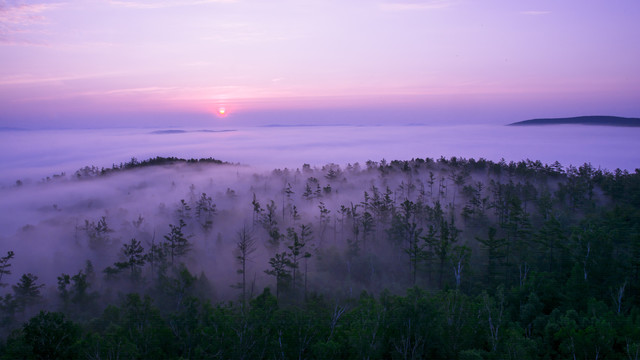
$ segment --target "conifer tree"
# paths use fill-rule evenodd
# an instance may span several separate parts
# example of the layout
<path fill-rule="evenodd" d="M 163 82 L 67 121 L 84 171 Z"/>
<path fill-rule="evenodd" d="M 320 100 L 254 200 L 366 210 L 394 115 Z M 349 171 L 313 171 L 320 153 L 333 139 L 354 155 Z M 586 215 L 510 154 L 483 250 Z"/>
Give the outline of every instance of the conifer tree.
<path fill-rule="evenodd" d="M 443 282 L 444 267 L 452 249 L 453 244 L 457 242 L 460 231 L 455 225 L 454 217 L 452 217 L 450 222 L 441 218 L 439 223 L 437 229 L 431 226 L 428 235 L 423 238 L 429 246 L 439 262 L 439 287 L 442 288 Z"/>
<path fill-rule="evenodd" d="M 174 265 L 175 258 L 183 256 L 191 249 L 191 245 L 188 240 L 187 236 L 183 233 L 183 229 L 186 225 L 184 221 L 181 218 L 178 226 L 170 224 L 170 232 L 164 236 L 165 240 L 163 244 L 171 261 L 171 265 Z"/>
<path fill-rule="evenodd" d="M 6 256 L 0 258 L 0 287 L 6 287 L 8 284 L 2 282 L 2 278 L 6 275 L 10 275 L 12 273 L 9 269 L 10 266 L 11 268 L 11 263 L 9 262 L 14 256 L 14 252 L 12 251 L 8 251 Z"/>
<path fill-rule="evenodd" d="M 85 220 L 85 225 L 83 229 L 85 230 L 88 237 L 89 243 L 89 247 L 94 250 L 103 250 L 111 244 L 111 240 L 109 236 L 113 231 L 109 226 L 104 215 L 100 219 L 97 223 L 92 221 Z"/>
<path fill-rule="evenodd" d="M 312 234 L 311 225 L 300 225 L 300 234 L 297 233 L 294 228 L 287 228 L 287 238 L 289 242 L 288 248 L 290 252 L 288 254 L 290 259 L 290 263 L 289 267 L 291 268 L 293 289 L 296 289 L 299 281 L 298 276 L 300 266 L 300 262 L 303 258 L 305 260 L 304 279 L 304 287 L 306 292 L 307 268 L 307 259 L 311 257 L 310 253 L 304 250 L 311 238 Z"/>
<path fill-rule="evenodd" d="M 291 278 L 291 272 L 292 264 L 288 253 L 283 252 L 281 253 L 276 253 L 274 257 L 270 258 L 269 263 L 272 269 L 264 270 L 266 274 L 276 277 L 276 299 L 279 299 L 279 294 L 282 288 L 287 286 Z"/>
<path fill-rule="evenodd" d="M 320 202 L 318 206 L 320 212 L 319 221 L 319 244 L 323 243 L 325 233 L 328 225 L 330 222 L 331 218 L 329 214 L 332 212 L 326 207 L 326 205 L 322 202 Z"/>
<path fill-rule="evenodd" d="M 505 256 L 506 239 L 496 237 L 497 231 L 495 227 L 489 227 L 487 239 L 476 237 L 477 240 L 487 252 L 487 281 L 489 286 L 493 286 L 500 273 L 500 268 L 503 264 Z"/>
<path fill-rule="evenodd" d="M 12 285 L 16 307 L 20 311 L 24 311 L 25 308 L 40 301 L 41 295 L 40 289 L 44 287 L 44 284 L 37 285 L 36 282 L 38 277 L 30 273 L 26 274 L 23 274 L 19 281 L 16 285 Z"/>
<path fill-rule="evenodd" d="M 213 202 L 213 199 L 205 193 L 202 193 L 200 197 L 196 203 L 196 211 L 195 215 L 198 222 L 205 231 L 206 232 L 212 231 L 213 223 L 213 219 L 216 214 L 216 206 Z"/>
<path fill-rule="evenodd" d="M 141 246 L 141 242 L 133 238 L 132 237 L 129 244 L 124 243 L 121 250 L 121 254 L 125 261 L 114 263 L 114 267 L 108 267 L 103 271 L 108 275 L 114 275 L 129 268 L 131 280 L 138 280 L 140 276 L 142 267 L 145 263 L 144 248 Z"/>
<path fill-rule="evenodd" d="M 248 262 L 251 262 L 251 255 L 257 250 L 255 246 L 256 241 L 251 232 L 244 226 L 237 234 L 236 248 L 235 251 L 236 255 L 235 257 L 240 267 L 236 272 L 242 276 L 241 282 L 234 286 L 241 289 L 241 300 L 243 311 L 246 305 L 246 288 L 247 282 L 246 277 Z"/>
<path fill-rule="evenodd" d="M 180 202 L 179 207 L 176 211 L 177 216 L 179 220 L 187 220 L 191 218 L 191 206 L 183 199 L 181 199 Z"/>

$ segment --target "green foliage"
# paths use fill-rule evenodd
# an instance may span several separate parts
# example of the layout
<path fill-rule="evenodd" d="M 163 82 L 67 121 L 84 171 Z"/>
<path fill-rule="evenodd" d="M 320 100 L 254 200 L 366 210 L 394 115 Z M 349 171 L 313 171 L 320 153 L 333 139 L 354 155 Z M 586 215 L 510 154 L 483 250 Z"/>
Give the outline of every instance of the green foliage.
<path fill-rule="evenodd" d="M 237 271 L 242 277 L 240 282 L 233 287 L 241 289 L 241 303 L 244 310 L 246 304 L 247 294 L 247 281 L 246 277 L 248 264 L 252 259 L 252 254 L 257 250 L 255 246 L 256 242 L 251 232 L 244 227 L 237 233 L 236 250 L 235 257 L 237 262 L 240 267 Z"/>
<path fill-rule="evenodd" d="M 504 265 L 506 243 L 506 239 L 502 238 L 503 239 L 496 238 L 497 230 L 491 226 L 488 231 L 488 236 L 485 240 L 476 236 L 476 239 L 487 253 L 487 269 L 486 273 L 487 285 L 492 288 L 497 282 L 498 279 L 503 273 L 500 268 Z"/>
<path fill-rule="evenodd" d="M 121 257 L 104 271 L 113 281 L 96 280 L 91 267 L 58 277 L 58 300 L 46 299 L 36 276 L 27 273 L 0 299 L 0 335 L 6 340 L 0 347 L 1 358 L 233 358 L 233 359 L 311 358 L 561 359 L 640 358 L 640 173 L 598 171 L 589 165 L 563 170 L 559 164 L 547 166 L 537 161 L 497 162 L 480 159 L 415 159 L 410 161 L 368 162 L 366 169 L 350 165 L 343 171 L 335 164 L 319 170 L 309 165 L 294 173 L 279 169 L 246 194 L 247 213 L 253 211 L 252 227 L 244 228 L 234 237 L 224 232 L 227 226 L 237 226 L 243 219 L 227 204 L 243 198 L 242 188 L 219 203 L 221 212 L 206 193 L 195 194 L 195 186 L 190 187 L 189 200 L 163 210 L 171 223 L 178 210 L 179 225 L 169 225 L 169 231 L 159 243 L 140 220 L 133 224 L 136 238 L 115 249 L 116 231 L 102 218 L 94 222 L 86 220 L 83 229 L 94 254 Z M 234 301 L 212 304 L 213 288 L 202 271 L 208 264 L 192 264 L 201 254 L 185 259 L 194 244 L 204 243 L 207 251 L 233 248 L 233 258 L 216 264 L 243 293 Z M 0 259 L 0 286 L 10 274 L 13 251 Z M 274 295 L 269 288 L 254 297 L 253 285 L 275 280 Z M 246 277 L 256 267 L 274 278 L 251 280 Z M 263 195 L 276 183 L 277 193 L 260 204 L 256 192 Z M 43 307 L 60 310 L 63 314 L 42 312 L 28 319 Z M 219 240 L 210 244 L 214 218 Z M 144 166 L 135 159 L 117 169 Z M 359 194 L 361 198 L 343 198 L 344 194 Z M 319 181 L 330 181 L 330 192 Z"/>
<path fill-rule="evenodd" d="M 144 249 L 141 244 L 141 242 L 132 238 L 129 244 L 124 243 L 121 251 L 121 255 L 126 261 L 116 262 L 113 267 L 107 267 L 104 271 L 107 276 L 112 276 L 128 270 L 130 278 L 133 282 L 140 280 L 142 268 L 145 263 Z"/>
<path fill-rule="evenodd" d="M 307 268 L 306 270 L 307 261 L 312 255 L 304 249 L 312 237 L 311 225 L 300 225 L 300 233 L 296 232 L 294 228 L 287 228 L 287 239 L 289 243 L 287 247 L 289 251 L 288 255 L 290 260 L 287 266 L 291 269 L 293 290 L 295 291 L 300 280 L 298 276 L 300 265 L 300 261 L 304 261 L 305 268 L 304 271 L 304 286 L 306 291 L 306 278 Z"/>
<path fill-rule="evenodd" d="M 207 233 L 211 231 L 213 227 L 213 219 L 216 214 L 216 206 L 213 202 L 213 199 L 205 193 L 202 193 L 200 197 L 196 203 L 196 207 L 195 216 L 198 222 L 203 229 Z"/>
<path fill-rule="evenodd" d="M 277 253 L 274 257 L 270 258 L 269 263 L 272 269 L 264 270 L 266 274 L 276 277 L 276 299 L 280 298 L 279 297 L 280 291 L 283 287 L 288 287 L 290 283 L 292 269 L 294 265 L 291 260 L 289 255 L 287 252 Z"/>
<path fill-rule="evenodd" d="M 26 307 L 34 305 L 40 301 L 42 297 L 40 289 L 44 287 L 44 284 L 37 285 L 36 282 L 38 277 L 30 273 L 26 274 L 23 274 L 19 281 L 16 285 L 12 285 L 14 296 L 13 300 L 18 311 L 24 311 Z"/>
<path fill-rule="evenodd" d="M 2 358 L 11 359 L 19 358 L 38 359 L 76 359 L 79 355 L 79 347 L 81 328 L 76 324 L 66 319 L 62 313 L 41 311 L 39 314 L 33 317 L 18 330 L 14 331 L 8 339 Z"/>
<path fill-rule="evenodd" d="M 83 228 L 88 238 L 88 244 L 91 249 L 97 251 L 105 251 L 107 247 L 111 244 L 111 240 L 110 235 L 113 231 L 109 226 L 104 215 L 97 222 L 85 220 L 85 224 Z"/>
<path fill-rule="evenodd" d="M 85 269 L 72 276 L 63 273 L 58 278 L 58 289 L 60 297 L 62 301 L 62 309 L 65 313 L 73 315 L 73 318 L 90 318 L 96 310 L 97 305 L 96 301 L 99 296 L 97 292 L 90 290 L 94 276 L 91 262 L 87 262 Z"/>
<path fill-rule="evenodd" d="M 176 258 L 181 257 L 187 254 L 191 249 L 191 245 L 188 240 L 188 238 L 183 232 L 183 228 L 187 225 L 181 218 L 179 221 L 179 225 L 175 225 L 169 224 L 170 232 L 164 236 L 165 241 L 162 245 L 166 253 L 171 265 L 173 265 Z"/>
<path fill-rule="evenodd" d="M 438 261 L 439 265 L 439 273 L 438 284 L 439 288 L 443 287 L 444 274 L 446 261 L 449 257 L 455 243 L 458 241 L 458 237 L 461 231 L 455 226 L 455 222 L 453 218 L 449 221 L 445 220 L 443 216 L 439 215 L 436 215 L 435 224 L 430 226 L 427 235 L 423 238 L 430 250 Z M 436 202 L 436 212 L 438 205 Z"/>

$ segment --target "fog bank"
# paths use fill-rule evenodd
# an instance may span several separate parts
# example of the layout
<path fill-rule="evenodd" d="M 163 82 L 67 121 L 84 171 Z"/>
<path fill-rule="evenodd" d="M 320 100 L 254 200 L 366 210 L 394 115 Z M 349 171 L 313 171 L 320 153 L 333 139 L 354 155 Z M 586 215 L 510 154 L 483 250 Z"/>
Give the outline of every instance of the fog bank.
<path fill-rule="evenodd" d="M 565 166 L 590 163 L 594 166 L 613 170 L 617 168 L 632 170 L 640 166 L 640 129 L 579 126 L 532 127 L 526 128 L 499 126 L 303 126 L 235 127 L 230 123 L 226 127 L 207 130 L 237 130 L 224 132 L 203 132 L 198 129 L 109 129 L 87 130 L 9 131 L 0 131 L 0 186 L 14 184 L 17 179 L 35 181 L 62 172 L 72 172 L 86 165 L 109 167 L 134 157 L 141 159 L 157 156 L 190 158 L 213 157 L 231 162 L 245 164 L 261 170 L 286 167 L 298 167 L 305 163 L 320 165 L 332 162 L 342 164 L 384 159 L 407 159 L 418 157 L 462 156 L 468 158 L 485 158 L 496 162 L 503 158 L 508 161 L 519 161 L 525 159 L 540 160 L 546 163 L 558 161 Z"/>

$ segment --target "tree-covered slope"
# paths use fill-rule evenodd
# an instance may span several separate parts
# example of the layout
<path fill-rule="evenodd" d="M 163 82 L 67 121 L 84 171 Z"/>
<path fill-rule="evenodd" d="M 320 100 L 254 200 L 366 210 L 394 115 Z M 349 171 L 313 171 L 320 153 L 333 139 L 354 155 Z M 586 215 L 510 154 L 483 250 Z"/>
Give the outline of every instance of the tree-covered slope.
<path fill-rule="evenodd" d="M 587 125 L 610 126 L 633 127 L 640 127 L 640 118 L 631 118 L 611 116 L 580 116 L 578 117 L 556 118 L 546 118 L 526 120 L 509 124 L 509 126 L 531 126 L 554 125 Z"/>
<path fill-rule="evenodd" d="M 140 162 L 135 160 L 107 170 L 88 167 L 71 176 L 58 176 L 39 183 L 0 189 L 2 197 L 12 204 L 15 230 L 2 232 L 0 326 L 5 340 L 0 351 L 4 358 L 378 358 L 517 359 L 570 358 L 634 358 L 640 351 L 640 170 L 607 172 L 586 164 L 579 167 L 543 164 L 537 161 L 496 162 L 455 157 L 355 164 L 279 169 L 266 173 L 210 159 L 204 161 L 158 158 Z"/>

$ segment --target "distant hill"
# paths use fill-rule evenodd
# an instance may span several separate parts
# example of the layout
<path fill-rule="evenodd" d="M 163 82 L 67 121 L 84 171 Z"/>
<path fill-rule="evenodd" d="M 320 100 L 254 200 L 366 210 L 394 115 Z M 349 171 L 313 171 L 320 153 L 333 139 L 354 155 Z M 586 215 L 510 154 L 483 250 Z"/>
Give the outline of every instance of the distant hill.
<path fill-rule="evenodd" d="M 640 118 L 630 118 L 611 116 L 578 116 L 580 117 L 557 118 L 533 119 L 507 124 L 510 126 L 530 126 L 553 125 L 564 125 L 568 124 L 577 125 L 617 126 L 626 127 L 640 127 Z"/>
<path fill-rule="evenodd" d="M 172 129 L 170 130 L 158 130 L 150 132 L 150 134 L 179 134 L 192 132 L 211 133 L 232 132 L 237 131 L 235 130 L 194 130 L 190 131 L 178 129 Z"/>

